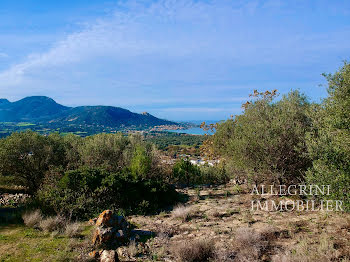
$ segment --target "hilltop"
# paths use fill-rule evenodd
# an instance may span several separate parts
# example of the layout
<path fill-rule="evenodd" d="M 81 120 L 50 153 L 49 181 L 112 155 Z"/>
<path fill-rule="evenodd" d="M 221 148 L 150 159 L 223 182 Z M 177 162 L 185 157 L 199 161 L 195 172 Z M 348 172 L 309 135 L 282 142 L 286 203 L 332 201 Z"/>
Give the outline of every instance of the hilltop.
<path fill-rule="evenodd" d="M 43 96 L 30 96 L 14 102 L 11 102 L 6 99 L 0 99 L 0 122 L 29 122 L 37 124 L 53 126 L 82 126 L 91 126 L 111 128 L 119 128 L 130 127 L 141 128 L 152 127 L 162 125 L 179 125 L 176 123 L 171 121 L 160 119 L 145 112 L 141 114 L 135 113 L 123 108 L 111 106 L 89 106 L 69 107 L 59 104 L 51 98 Z"/>

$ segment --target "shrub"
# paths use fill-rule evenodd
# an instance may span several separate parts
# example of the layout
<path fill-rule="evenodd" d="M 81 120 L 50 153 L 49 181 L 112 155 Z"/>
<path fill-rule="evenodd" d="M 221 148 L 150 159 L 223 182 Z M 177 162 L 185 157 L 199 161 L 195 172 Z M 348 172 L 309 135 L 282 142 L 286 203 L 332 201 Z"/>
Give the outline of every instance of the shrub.
<path fill-rule="evenodd" d="M 292 250 L 288 250 L 280 251 L 276 254 L 272 256 L 272 262 L 302 262 L 325 261 L 349 261 L 350 258 L 347 250 L 336 249 L 334 241 L 326 235 L 323 234 L 319 236 L 318 243 L 316 244 L 304 239 L 299 239 L 298 244 L 294 245 Z"/>
<path fill-rule="evenodd" d="M 213 241 L 209 240 L 206 240 L 202 239 L 204 240 L 185 241 L 178 244 L 174 247 L 171 250 L 174 256 L 178 258 L 180 261 L 187 262 L 195 262 L 210 261 L 210 259 L 214 258 L 215 254 L 214 249 L 214 245 Z"/>
<path fill-rule="evenodd" d="M 178 184 L 190 186 L 191 185 L 216 184 L 223 184 L 229 181 L 229 178 L 225 170 L 225 166 L 210 166 L 207 164 L 200 166 L 195 165 L 191 163 L 188 159 L 182 159 L 177 161 L 173 167 L 173 181 Z"/>
<path fill-rule="evenodd" d="M 40 222 L 39 226 L 43 231 L 48 232 L 52 232 L 56 231 L 59 232 L 63 232 L 66 226 L 66 220 L 61 216 L 55 216 L 53 217 L 49 217 L 45 219 L 44 219 Z"/>
<path fill-rule="evenodd" d="M 193 212 L 191 207 L 189 206 L 180 205 L 176 206 L 172 212 L 172 217 L 177 219 L 181 219 L 184 222 L 189 220 L 190 219 Z"/>
<path fill-rule="evenodd" d="M 23 219 L 25 225 L 29 227 L 36 227 L 41 223 L 42 219 L 42 215 L 40 210 L 34 210 L 36 211 L 28 212 L 22 215 L 22 219 Z"/>
<path fill-rule="evenodd" d="M 117 212 L 123 211 L 125 214 L 136 213 L 142 214 L 155 212 L 161 208 L 171 204 L 177 199 L 177 193 L 173 187 L 161 180 L 153 179 L 137 179 L 126 169 L 116 173 L 111 173 L 102 169 L 94 169 L 84 168 L 79 170 L 69 171 L 57 178 L 57 181 L 51 181 L 43 186 L 38 195 L 38 200 L 43 209 L 72 218 L 76 218 L 87 219 L 97 215 L 106 209 L 111 209 Z"/>
<path fill-rule="evenodd" d="M 135 135 L 126 136 L 120 133 L 116 134 L 100 134 L 83 138 L 72 135 L 68 135 L 64 137 L 56 133 L 44 136 L 32 131 L 25 131 L 27 132 L 14 133 L 7 137 L 0 140 L 0 176 L 2 181 L 6 177 L 13 177 L 16 182 L 22 184 L 28 188 L 29 193 L 35 194 L 41 185 L 46 174 L 58 169 L 65 171 L 78 169 L 84 166 L 91 168 L 102 168 L 110 172 L 120 172 L 122 169 L 129 168 L 136 179 L 140 179 L 158 177 L 163 174 L 160 169 L 158 163 L 158 157 L 155 151 L 155 147 L 150 144 L 143 141 L 141 136 Z"/>
<path fill-rule="evenodd" d="M 173 174 L 174 180 L 178 183 L 182 184 L 191 185 L 196 184 L 200 179 L 200 171 L 199 167 L 194 165 L 187 159 L 182 159 L 178 161 L 177 161 L 173 167 Z"/>
<path fill-rule="evenodd" d="M 48 171 L 51 166 L 65 166 L 67 163 L 65 157 L 65 151 L 62 139 L 58 134 L 52 134 L 48 136 L 43 136 L 30 130 L 22 133 L 13 133 L 7 137 L 0 140 L 0 174 L 4 176 L 14 176 L 27 187 L 30 193 L 34 194 L 38 189 L 46 172 Z"/>
<path fill-rule="evenodd" d="M 314 107 L 310 114 L 313 119 L 314 127 L 312 131 L 307 134 L 307 142 L 309 154 L 313 160 L 312 166 L 307 173 L 306 179 L 309 184 L 324 185 L 331 185 L 330 196 L 325 195 L 318 197 L 338 200 L 342 200 L 347 210 L 350 211 L 350 64 L 345 62 L 344 66 L 340 70 L 334 74 L 325 75 L 328 81 L 328 92 L 329 96 L 319 107 Z"/>
<path fill-rule="evenodd" d="M 277 94 L 276 90 L 269 92 L 260 93 L 255 90 L 253 96 L 256 98 L 243 105 L 244 113 L 217 125 L 216 133 L 205 142 L 204 150 L 210 153 L 215 153 L 226 159 L 228 167 L 235 173 L 244 171 L 253 182 L 258 183 L 267 179 L 279 182 L 290 183 L 303 177 L 305 171 L 310 165 L 310 159 L 304 152 L 306 151 L 305 138 L 305 133 L 310 129 L 311 125 L 310 119 L 307 115 L 307 111 L 309 104 L 305 96 L 296 91 L 291 92 L 280 100 L 276 102 L 273 101 Z"/>
<path fill-rule="evenodd" d="M 238 228 L 236 231 L 235 239 L 237 251 L 237 256 L 236 260 L 239 261 L 258 261 L 260 256 L 267 245 L 267 241 L 265 241 L 261 234 L 253 229 L 249 228 Z"/>
<path fill-rule="evenodd" d="M 67 223 L 65 227 L 65 234 L 69 237 L 78 237 L 82 231 L 82 227 L 80 223 L 79 222 L 76 222 L 72 223 Z"/>
<path fill-rule="evenodd" d="M 102 167 L 107 170 L 112 171 L 116 171 L 120 169 L 119 167 L 123 167 L 127 166 L 131 158 L 132 152 L 132 148 L 130 148 L 131 142 L 129 138 L 125 136 L 121 133 L 115 134 L 106 134 L 102 133 L 102 134 L 93 135 L 93 136 L 86 137 L 82 143 L 76 145 L 76 149 L 78 153 L 80 162 L 79 166 L 86 166 L 92 168 L 97 168 Z"/>
<path fill-rule="evenodd" d="M 145 177 L 150 173 L 151 167 L 151 159 L 148 155 L 145 147 L 140 146 L 136 146 L 135 151 L 132 158 L 130 166 L 131 173 L 132 173 L 134 177 Z"/>
<path fill-rule="evenodd" d="M 199 167 L 200 169 L 200 175 L 199 184 L 213 184 L 217 185 L 222 184 L 229 182 L 229 177 L 225 169 L 225 165 L 221 165 L 211 166 L 206 164 Z"/>

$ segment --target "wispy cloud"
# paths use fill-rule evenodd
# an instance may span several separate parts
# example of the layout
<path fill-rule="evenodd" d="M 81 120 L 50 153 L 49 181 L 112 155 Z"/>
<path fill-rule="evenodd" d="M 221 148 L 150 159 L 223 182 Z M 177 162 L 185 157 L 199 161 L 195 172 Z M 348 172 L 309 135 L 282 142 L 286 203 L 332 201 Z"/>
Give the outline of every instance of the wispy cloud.
<path fill-rule="evenodd" d="M 205 109 L 205 103 L 237 103 L 253 89 L 252 79 L 266 81 L 264 74 L 272 76 L 273 71 L 282 70 L 276 78 L 289 74 L 290 70 L 313 65 L 332 55 L 338 57 L 350 50 L 350 38 L 343 35 L 350 35 L 350 27 L 343 27 L 330 31 L 313 30 L 306 26 L 307 22 L 288 16 L 294 9 L 284 1 L 271 0 L 267 1 L 184 1 L 161 0 L 154 2 L 125 1 L 118 3 L 109 15 L 93 21 L 86 21 L 86 27 L 80 31 L 70 34 L 42 52 L 30 54 L 20 62 L 13 64 L 0 73 L 0 93 L 13 98 L 34 94 L 44 94 L 52 96 L 69 104 L 76 103 L 133 104 L 142 104 L 189 103 L 197 101 L 198 109 Z"/>

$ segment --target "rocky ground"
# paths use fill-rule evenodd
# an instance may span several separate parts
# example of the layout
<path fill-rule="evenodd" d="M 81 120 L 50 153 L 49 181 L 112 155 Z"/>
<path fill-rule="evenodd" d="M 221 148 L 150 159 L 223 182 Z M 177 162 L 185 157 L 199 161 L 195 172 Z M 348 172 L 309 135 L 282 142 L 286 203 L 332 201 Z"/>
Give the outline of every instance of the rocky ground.
<path fill-rule="evenodd" d="M 309 211 L 276 211 L 272 212 L 251 210 L 251 200 L 260 200 L 264 203 L 273 199 L 284 201 L 290 200 L 286 197 L 250 195 L 251 189 L 236 185 L 181 190 L 189 199 L 171 210 L 152 216 L 131 216 L 124 218 L 113 215 L 106 211 L 93 221 L 66 226 L 64 230 L 50 230 L 47 225 L 58 219 L 40 218 L 39 229 L 21 225 L 0 225 L 0 261 L 100 261 L 104 262 L 123 261 L 267 261 L 281 262 L 303 261 L 350 261 L 350 214 L 341 212 Z M 109 242 L 111 236 L 115 240 L 111 246 L 98 245 L 105 241 Z M 126 228 L 126 220 L 130 226 Z"/>
<path fill-rule="evenodd" d="M 206 253 L 206 257 L 198 258 L 216 261 L 331 261 L 350 261 L 350 215 L 345 213 L 316 211 L 271 212 L 251 210 L 251 202 L 253 198 L 260 200 L 260 196 L 253 196 L 239 186 L 226 186 L 199 190 L 190 189 L 182 191 L 190 196 L 189 202 L 182 206 L 176 207 L 170 212 L 165 212 L 155 216 L 132 216 L 127 219 L 136 226 L 143 241 L 132 242 L 129 246 L 119 249 L 120 259 L 127 261 L 137 260 L 146 261 L 152 260 L 161 261 L 197 261 L 198 253 Z"/>

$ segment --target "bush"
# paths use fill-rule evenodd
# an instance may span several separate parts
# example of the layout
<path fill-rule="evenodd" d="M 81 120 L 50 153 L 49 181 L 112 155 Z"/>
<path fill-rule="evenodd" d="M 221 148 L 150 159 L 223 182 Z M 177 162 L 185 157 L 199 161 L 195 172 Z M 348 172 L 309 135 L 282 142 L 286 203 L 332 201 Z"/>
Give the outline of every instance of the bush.
<path fill-rule="evenodd" d="M 48 232 L 52 232 L 56 231 L 59 232 L 63 232 L 66 226 L 66 219 L 61 216 L 56 216 L 52 217 L 49 217 L 42 220 L 39 224 L 39 226 L 43 231 Z"/>
<path fill-rule="evenodd" d="M 325 75 L 328 81 L 328 89 L 329 97 L 319 106 L 314 107 L 310 114 L 313 119 L 313 130 L 307 134 L 307 144 L 309 153 L 313 161 L 312 166 L 307 173 L 306 179 L 309 184 L 324 185 L 331 185 L 330 196 L 325 195 L 318 197 L 330 199 L 342 200 L 347 210 L 350 211 L 350 64 L 345 62 L 343 67 L 339 71 L 332 75 Z"/>
<path fill-rule="evenodd" d="M 100 134 L 85 138 L 69 135 L 63 137 L 55 133 L 48 136 L 43 136 L 31 131 L 19 133 L 14 133 L 8 137 L 0 140 L 0 174 L 1 180 L 21 182 L 34 196 L 32 206 L 37 205 L 46 214 L 58 214 L 70 218 L 89 218 L 100 213 L 105 209 L 120 210 L 127 213 L 139 213 L 154 212 L 160 208 L 172 203 L 177 196 L 175 189 L 167 183 L 162 169 L 159 164 L 159 158 L 155 147 L 143 141 L 141 136 L 137 135 L 126 136 L 120 133 L 116 134 Z M 44 222 L 50 225 L 51 219 Z M 11 180 L 6 179 L 11 176 Z"/>
<path fill-rule="evenodd" d="M 30 131 L 19 133 L 13 133 L 9 136 L 0 140 L 0 175 L 16 177 L 23 185 L 27 187 L 30 193 L 34 194 L 38 189 L 46 172 L 50 169 L 51 166 L 65 166 L 67 163 L 65 157 L 65 151 L 62 139 L 58 134 L 52 134 L 46 137 Z"/>
<path fill-rule="evenodd" d="M 159 176 L 163 174 L 159 166 L 158 156 L 154 146 L 143 141 L 141 136 L 135 135 L 126 136 L 120 133 L 116 134 L 100 134 L 84 138 L 72 135 L 68 135 L 63 137 L 56 133 L 46 136 L 30 131 L 19 133 L 14 133 L 7 137 L 0 140 L 0 176 L 2 181 L 15 181 L 23 185 L 28 188 L 29 193 L 35 194 L 40 187 L 46 174 L 58 170 L 56 169 L 65 171 L 78 169 L 82 167 L 97 168 L 102 168 L 110 172 L 120 172 L 121 169 L 129 168 L 136 179 L 151 178 Z"/>
<path fill-rule="evenodd" d="M 38 227 L 42 220 L 42 215 L 40 210 L 34 210 L 36 211 L 27 212 L 21 216 L 23 220 L 25 225 L 29 227 Z"/>
<path fill-rule="evenodd" d="M 238 253 L 237 254 L 237 261 L 259 261 L 260 255 L 261 257 L 262 252 L 266 247 L 268 242 L 264 240 L 261 234 L 253 229 L 249 228 L 238 228 L 236 231 L 235 240 L 236 244 Z"/>
<path fill-rule="evenodd" d="M 305 96 L 296 91 L 291 92 L 280 100 L 276 102 L 273 101 L 277 94 L 276 90 L 269 92 L 260 93 L 255 90 L 253 96 L 256 98 L 243 105 L 244 109 L 244 113 L 217 125 L 216 133 L 205 142 L 204 149 L 209 153 L 215 153 L 226 159 L 228 169 L 230 169 L 235 173 L 244 172 L 254 183 L 259 183 L 265 180 L 273 180 L 280 183 L 292 183 L 302 178 L 305 172 L 310 165 L 310 158 L 306 155 L 305 133 L 310 129 L 311 125 L 310 119 L 307 115 L 307 111 L 309 104 Z"/>
<path fill-rule="evenodd" d="M 303 262 L 326 261 L 349 261 L 349 254 L 341 254 L 343 253 L 341 249 L 336 249 L 337 245 L 328 235 L 323 234 L 319 236 L 316 246 L 314 242 L 310 242 L 306 239 L 301 239 L 294 245 L 292 250 L 278 251 L 272 258 L 271 262 Z"/>
<path fill-rule="evenodd" d="M 180 205 L 176 206 L 172 212 L 172 217 L 178 219 L 180 219 L 184 222 L 188 221 L 193 213 L 193 211 L 191 207 L 189 206 Z"/>
<path fill-rule="evenodd" d="M 106 209 L 110 209 L 128 214 L 133 213 L 138 213 L 142 214 L 154 212 L 161 208 L 171 204 L 177 199 L 177 194 L 174 188 L 161 180 L 153 179 L 137 179 L 126 169 L 118 173 L 111 173 L 102 169 L 94 169 L 85 168 L 66 172 L 62 176 L 57 178 L 56 182 L 51 180 L 49 184 L 44 184 L 43 188 L 39 191 L 38 198 L 41 207 L 48 212 L 54 212 L 70 218 L 76 218 L 87 219 L 96 216 Z"/>
<path fill-rule="evenodd" d="M 158 174 L 158 162 L 155 147 L 148 143 L 144 142 L 140 135 L 132 135 L 126 136 L 121 133 L 113 134 L 103 134 L 94 135 L 77 141 L 71 138 L 69 140 L 72 144 L 69 154 L 73 162 L 77 162 L 72 167 L 76 169 L 83 166 L 91 168 L 102 168 L 110 172 L 117 172 L 126 167 L 130 168 L 132 174 L 136 177 L 150 177 L 155 174 Z"/>
<path fill-rule="evenodd" d="M 197 185 L 202 185 L 206 184 L 208 185 L 219 184 L 223 184 L 229 182 L 229 177 L 226 172 L 225 166 L 221 165 L 210 166 L 206 164 L 199 166 L 193 164 L 187 159 L 182 159 L 177 161 L 173 167 L 173 182 L 182 185 L 190 186 Z"/>
<path fill-rule="evenodd" d="M 199 167 L 194 165 L 187 159 L 182 159 L 178 161 L 177 161 L 173 167 L 173 177 L 175 182 L 181 184 L 192 185 L 197 183 L 200 179 L 200 171 Z"/>
<path fill-rule="evenodd" d="M 226 171 L 225 166 L 223 165 L 210 166 L 206 164 L 199 167 L 200 171 L 200 184 L 217 184 L 215 185 L 224 184 L 228 182 L 229 182 L 230 178 Z"/>
<path fill-rule="evenodd" d="M 202 239 L 204 240 L 198 240 L 188 241 L 182 242 L 174 247 L 171 250 L 175 257 L 176 257 L 180 260 L 178 261 L 189 262 L 199 262 L 210 261 L 210 259 L 214 258 L 215 254 L 214 249 L 214 245 L 213 241 Z"/>
<path fill-rule="evenodd" d="M 65 227 L 65 234 L 69 237 L 78 237 L 82 231 L 82 227 L 80 223 L 79 222 L 76 222 L 72 223 L 68 223 Z"/>
<path fill-rule="evenodd" d="M 80 161 L 79 166 L 86 166 L 92 168 L 97 168 L 101 167 L 109 171 L 116 171 L 123 167 L 127 166 L 130 161 L 132 155 L 131 140 L 127 137 L 120 133 L 116 134 L 106 134 L 102 133 L 84 138 L 82 142 L 77 144 L 75 149 L 78 154 L 78 161 Z"/>
<path fill-rule="evenodd" d="M 134 153 L 131 161 L 130 168 L 131 172 L 135 178 L 140 177 L 147 177 L 151 170 L 151 159 L 148 155 L 146 149 L 146 147 L 138 146 L 137 146 Z"/>

